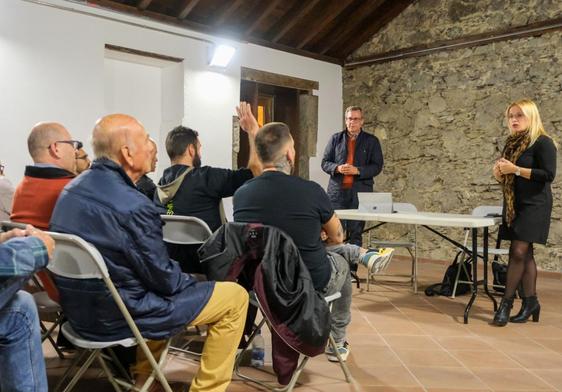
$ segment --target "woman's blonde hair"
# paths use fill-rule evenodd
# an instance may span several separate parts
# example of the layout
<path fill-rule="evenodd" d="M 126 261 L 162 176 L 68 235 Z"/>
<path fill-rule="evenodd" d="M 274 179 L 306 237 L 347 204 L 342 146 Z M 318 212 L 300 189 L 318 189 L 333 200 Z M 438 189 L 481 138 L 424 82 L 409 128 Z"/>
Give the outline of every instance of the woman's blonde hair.
<path fill-rule="evenodd" d="M 510 132 L 514 133 L 509 126 L 509 112 L 511 108 L 515 106 L 519 107 L 530 122 L 529 128 L 528 128 L 530 136 L 530 145 L 533 145 L 535 141 L 540 137 L 538 136 L 544 135 L 552 139 L 552 138 L 544 129 L 537 106 L 532 100 L 528 99 L 522 99 L 511 103 L 507 108 L 505 112 L 506 119 Z M 556 147 L 558 147 L 557 142 L 553 140 Z"/>

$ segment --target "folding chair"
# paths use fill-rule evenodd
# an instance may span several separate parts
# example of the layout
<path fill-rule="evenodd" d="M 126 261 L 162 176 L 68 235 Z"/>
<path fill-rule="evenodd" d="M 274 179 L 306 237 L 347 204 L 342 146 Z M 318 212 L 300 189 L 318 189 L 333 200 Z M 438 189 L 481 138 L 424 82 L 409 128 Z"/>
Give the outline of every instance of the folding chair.
<path fill-rule="evenodd" d="M 84 350 L 76 358 L 59 382 L 54 391 L 59 391 L 64 382 L 72 373 L 75 368 L 80 362 L 84 361 L 74 376 L 64 388 L 65 392 L 70 391 L 94 361 L 97 361 L 115 390 L 121 392 L 123 387 L 127 390 L 146 392 L 156 377 L 166 392 L 172 392 L 162 370 L 166 361 L 169 341 L 163 352 L 159 362 L 156 361 L 111 279 L 102 256 L 93 245 L 74 235 L 49 232 L 55 241 L 55 253 L 52 261 L 47 268 L 56 275 L 72 279 L 84 280 L 98 279 L 104 282 L 132 332 L 132 337 L 114 341 L 98 341 L 84 338 L 72 328 L 71 322 L 63 323 L 62 332 L 75 347 Z M 118 363 L 114 364 L 121 374 L 122 378 L 114 376 L 107 363 L 107 359 L 113 359 L 102 353 L 103 348 L 112 354 L 111 348 L 119 345 L 126 347 L 139 345 L 146 356 L 153 370 L 146 382 L 139 390 Z"/>
<path fill-rule="evenodd" d="M 198 218 L 190 216 L 172 215 L 161 215 L 161 219 L 164 221 L 163 232 L 163 238 L 166 243 L 175 245 L 190 246 L 201 246 L 212 234 L 211 230 L 205 222 Z M 201 352 L 188 350 L 188 348 L 194 341 L 194 339 L 189 339 L 186 341 L 182 342 L 180 347 L 173 345 L 169 349 L 197 356 L 201 356 Z M 199 327 L 194 327 L 198 334 L 195 336 L 202 336 Z"/>
<path fill-rule="evenodd" d="M 468 245 L 468 241 L 470 230 L 466 229 L 463 245 L 463 249 L 461 249 L 460 259 L 460 263 L 453 287 L 451 298 L 455 298 L 456 291 L 459 283 L 469 284 L 472 285 L 473 281 L 466 281 L 460 280 L 460 276 L 461 268 L 464 269 L 466 276 L 469 276 L 466 264 L 470 263 L 473 259 L 472 254 L 466 251 Z M 503 206 L 479 206 L 474 208 L 471 214 L 473 216 L 479 217 L 494 216 L 501 216 L 503 211 Z M 500 260 L 502 256 L 509 256 L 509 249 L 500 248 L 501 241 L 498 236 L 495 247 L 488 247 L 488 255 L 494 255 L 494 261 Z M 483 256 L 484 251 L 484 247 L 477 247 L 478 256 Z M 492 287 L 503 287 L 505 286 L 495 285 Z"/>
<path fill-rule="evenodd" d="M 288 384 L 282 388 L 275 385 L 242 373 L 240 369 L 241 362 L 245 356 L 244 352 L 250 349 L 253 341 L 266 322 L 270 328 L 269 322 L 266 317 L 266 313 L 262 311 L 262 309 L 255 295 L 251 291 L 250 296 L 250 303 L 259 308 L 263 317 L 259 324 L 255 326 L 241 350 L 238 354 L 235 361 L 234 370 L 236 375 L 244 380 L 254 383 L 266 388 L 271 391 L 278 392 L 291 392 L 296 384 L 299 377 L 310 357 L 301 353 L 302 357 L 293 374 Z M 346 382 L 350 383 L 352 377 L 345 361 L 341 358 L 335 340 L 330 333 L 329 340 L 329 344 L 338 359 L 339 364 L 344 374 Z M 324 298 L 329 305 L 331 311 L 333 301 L 341 297 L 341 293 L 338 292 Z"/>
<path fill-rule="evenodd" d="M 42 331 L 41 340 L 43 343 L 47 339 L 56 352 L 60 359 L 64 359 L 65 357 L 62 351 L 53 338 L 52 335 L 56 328 L 60 326 L 64 319 L 62 309 L 58 303 L 50 298 L 40 281 L 40 277 L 35 273 L 31 279 L 36 287 L 41 290 L 32 294 L 33 298 L 38 310 L 40 326 Z M 26 224 L 18 222 L 6 221 L 1 221 L 2 230 L 6 231 L 17 228 L 25 230 Z M 51 320 L 54 318 L 53 324 L 48 328 L 43 321 L 47 319 Z"/>
<path fill-rule="evenodd" d="M 52 335 L 56 328 L 61 326 L 64 319 L 63 313 L 60 304 L 54 301 L 48 296 L 46 291 L 43 290 L 32 294 L 35 303 L 37 307 L 40 318 L 39 317 L 40 326 L 42 331 L 41 342 L 48 340 L 55 350 L 60 359 L 66 358 L 60 348 L 54 340 Z M 54 321 L 48 329 L 43 320 L 45 319 L 54 317 Z"/>
<path fill-rule="evenodd" d="M 208 225 L 201 219 L 191 216 L 169 215 L 160 215 L 165 224 L 163 230 L 164 241 L 171 244 L 184 245 L 202 245 L 212 234 L 212 233 Z"/>
<path fill-rule="evenodd" d="M 416 242 L 417 230 L 414 225 L 413 238 L 408 238 L 404 241 L 397 241 L 371 240 L 371 232 L 369 232 L 369 247 L 382 247 L 401 248 L 405 248 L 410 255 L 412 260 L 410 281 L 414 287 L 414 291 L 417 291 L 417 255 Z M 417 212 L 417 209 L 415 205 L 410 203 L 393 203 L 393 211 L 399 213 L 404 213 Z M 369 291 L 371 278 L 374 282 L 375 275 L 383 271 L 389 264 L 385 264 L 367 274 L 367 291 Z M 410 233 L 408 233 L 408 237 L 410 237 Z"/>

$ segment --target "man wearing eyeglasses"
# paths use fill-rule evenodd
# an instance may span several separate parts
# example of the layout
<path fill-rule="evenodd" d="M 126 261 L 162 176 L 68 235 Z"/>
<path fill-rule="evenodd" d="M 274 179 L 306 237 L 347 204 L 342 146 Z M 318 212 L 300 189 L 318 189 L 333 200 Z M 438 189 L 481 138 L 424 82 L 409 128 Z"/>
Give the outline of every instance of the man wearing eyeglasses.
<path fill-rule="evenodd" d="M 334 209 L 358 209 L 358 192 L 373 192 L 374 179 L 383 169 L 383 158 L 381 146 L 377 137 L 365 132 L 362 128 L 364 121 L 362 108 L 357 106 L 349 106 L 345 112 L 346 129 L 333 135 L 326 147 L 322 161 L 322 168 L 330 177 L 327 192 Z M 347 233 L 347 237 L 350 243 L 360 246 L 362 245 L 362 233 L 365 223 L 361 221 L 348 221 L 342 220 L 342 224 Z"/>
<path fill-rule="evenodd" d="M 75 177 L 76 169 L 76 151 L 82 147 L 82 143 L 73 139 L 65 127 L 58 123 L 44 122 L 34 126 L 28 138 L 28 149 L 34 164 L 26 167 L 24 178 L 17 187 L 14 196 L 11 218 L 12 221 L 27 223 L 44 230 L 48 229 L 50 218 L 59 195 L 65 185 Z"/>

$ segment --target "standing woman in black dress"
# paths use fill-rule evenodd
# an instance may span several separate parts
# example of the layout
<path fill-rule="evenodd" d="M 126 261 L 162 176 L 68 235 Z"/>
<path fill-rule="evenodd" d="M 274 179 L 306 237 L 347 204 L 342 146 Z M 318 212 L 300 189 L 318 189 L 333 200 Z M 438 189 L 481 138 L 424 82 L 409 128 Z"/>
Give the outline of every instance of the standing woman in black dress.
<path fill-rule="evenodd" d="M 534 258 L 533 243 L 546 244 L 549 230 L 552 206 L 551 184 L 555 176 L 557 147 L 555 142 L 544 130 L 536 104 L 532 101 L 524 99 L 510 104 L 506 111 L 506 118 L 510 132 L 500 159 L 494 164 L 493 176 L 502 184 L 504 200 L 503 224 L 500 230 L 500 237 L 511 242 L 505 292 L 498 310 L 495 314 L 493 324 L 504 327 L 509 322 L 524 323 L 531 315 L 534 322 L 539 322 L 540 307 L 536 294 L 537 268 Z M 510 318 L 510 313 L 513 303 L 516 289 L 521 282 L 525 296 L 522 300 L 522 306 L 518 314 Z"/>

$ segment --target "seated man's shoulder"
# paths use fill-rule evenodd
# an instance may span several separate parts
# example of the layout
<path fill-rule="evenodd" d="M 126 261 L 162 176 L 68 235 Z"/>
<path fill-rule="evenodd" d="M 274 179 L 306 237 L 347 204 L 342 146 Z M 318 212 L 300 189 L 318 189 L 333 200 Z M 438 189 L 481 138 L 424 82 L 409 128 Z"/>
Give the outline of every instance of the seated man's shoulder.
<path fill-rule="evenodd" d="M 65 193 L 70 197 L 81 199 L 84 204 L 96 205 L 100 209 L 112 210 L 121 213 L 129 214 L 136 211 L 148 209 L 156 211 L 156 208 L 152 202 L 136 188 L 121 181 L 116 180 L 106 173 L 102 172 L 90 171 L 78 177 L 65 187 Z"/>

